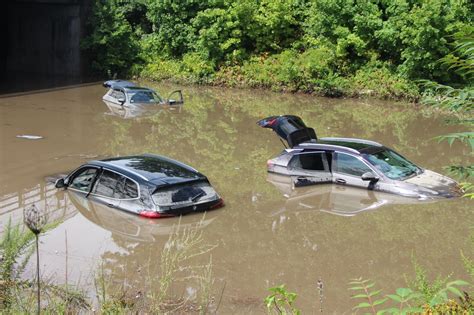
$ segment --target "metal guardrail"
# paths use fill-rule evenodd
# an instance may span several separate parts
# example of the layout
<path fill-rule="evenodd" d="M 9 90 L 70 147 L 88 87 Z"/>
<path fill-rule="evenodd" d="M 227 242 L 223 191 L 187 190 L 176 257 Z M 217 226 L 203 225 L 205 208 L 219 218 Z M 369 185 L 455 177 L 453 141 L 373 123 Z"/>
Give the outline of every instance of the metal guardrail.
<path fill-rule="evenodd" d="M 63 221 L 73 217 L 77 212 L 77 210 L 69 199 L 68 195 L 64 193 L 60 193 L 59 194 L 53 183 L 40 183 L 32 187 L 19 192 L 11 193 L 0 197 L 0 234 L 2 233 L 5 225 L 6 225 L 10 219 L 14 225 L 23 221 L 23 209 L 33 204 L 43 211 L 47 211 L 48 215 L 48 222 Z"/>

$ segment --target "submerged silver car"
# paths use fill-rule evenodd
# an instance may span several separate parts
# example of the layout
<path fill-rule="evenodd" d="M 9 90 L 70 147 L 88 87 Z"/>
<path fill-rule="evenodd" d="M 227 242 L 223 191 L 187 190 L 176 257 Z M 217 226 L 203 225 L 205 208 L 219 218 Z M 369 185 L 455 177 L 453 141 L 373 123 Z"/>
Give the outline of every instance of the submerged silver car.
<path fill-rule="evenodd" d="M 441 197 L 450 198 L 462 195 L 462 191 L 456 181 L 440 174 L 421 168 L 394 151 L 374 141 L 350 138 L 322 138 L 318 139 L 314 130 L 306 126 L 300 117 L 290 115 L 272 116 L 258 121 L 259 126 L 273 129 L 289 146 L 278 156 L 267 161 L 268 171 L 293 177 L 295 187 L 323 183 L 333 183 L 392 193 L 422 199 Z"/>
<path fill-rule="evenodd" d="M 149 88 L 137 86 L 135 83 L 123 80 L 110 80 L 103 83 L 104 88 L 105 86 L 108 90 L 102 99 L 106 104 L 107 106 L 126 107 L 131 107 L 139 109 L 145 109 L 153 105 L 176 105 L 184 103 L 181 90 L 173 91 L 167 99 L 163 98 L 155 91 Z"/>

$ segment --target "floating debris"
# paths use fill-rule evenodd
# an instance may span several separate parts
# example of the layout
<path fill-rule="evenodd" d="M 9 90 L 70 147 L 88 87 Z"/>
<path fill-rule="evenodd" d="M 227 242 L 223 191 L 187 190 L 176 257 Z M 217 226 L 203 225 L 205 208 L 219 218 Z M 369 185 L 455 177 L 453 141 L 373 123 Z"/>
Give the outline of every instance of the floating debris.
<path fill-rule="evenodd" d="M 33 135 L 18 135 L 15 137 L 19 138 L 31 140 L 37 140 L 45 138 L 43 136 Z"/>

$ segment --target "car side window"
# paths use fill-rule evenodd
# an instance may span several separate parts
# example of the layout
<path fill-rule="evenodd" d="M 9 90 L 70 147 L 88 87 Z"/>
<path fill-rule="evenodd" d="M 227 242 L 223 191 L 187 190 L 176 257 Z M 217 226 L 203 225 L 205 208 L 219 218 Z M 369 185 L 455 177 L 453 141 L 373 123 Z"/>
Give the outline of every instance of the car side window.
<path fill-rule="evenodd" d="M 121 177 L 119 174 L 105 170 L 104 170 L 98 180 L 93 192 L 98 195 L 111 198 L 117 198 L 116 195 L 117 186 L 120 184 Z"/>
<path fill-rule="evenodd" d="M 138 188 L 136 183 L 131 180 L 127 178 L 126 177 L 124 182 L 123 189 L 123 195 L 122 199 L 130 199 L 137 198 L 138 196 Z"/>
<path fill-rule="evenodd" d="M 117 173 L 106 170 L 104 170 L 96 184 L 94 191 L 94 194 L 110 198 L 119 199 L 132 199 L 138 197 L 138 189 L 137 184 L 125 177 Z"/>
<path fill-rule="evenodd" d="M 73 175 L 73 177 L 70 183 L 69 182 L 69 187 L 75 189 L 85 192 L 89 192 L 93 181 L 97 173 L 98 169 L 96 168 L 88 168 L 90 167 L 83 169 L 78 171 L 77 174 Z"/>
<path fill-rule="evenodd" d="M 341 153 L 337 153 L 335 156 L 335 164 L 334 171 L 343 174 L 351 175 L 360 177 L 367 172 L 372 172 L 372 170 L 364 163 L 357 158 L 353 156 L 347 154 Z"/>
<path fill-rule="evenodd" d="M 326 171 L 328 166 L 324 163 L 325 159 L 324 152 L 318 152 L 316 153 L 308 153 L 298 154 L 293 157 L 289 164 L 290 168 L 307 170 L 312 171 Z"/>

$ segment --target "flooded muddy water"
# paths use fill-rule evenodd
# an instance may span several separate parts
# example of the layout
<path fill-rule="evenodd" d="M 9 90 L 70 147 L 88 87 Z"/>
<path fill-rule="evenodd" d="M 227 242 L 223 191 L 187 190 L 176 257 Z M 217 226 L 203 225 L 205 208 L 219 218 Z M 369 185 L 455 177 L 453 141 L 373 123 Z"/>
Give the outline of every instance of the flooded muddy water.
<path fill-rule="evenodd" d="M 298 293 L 297 305 L 304 313 L 329 312 L 350 312 L 355 303 L 348 288 L 349 279 L 361 277 L 373 279 L 387 293 L 406 285 L 406 280 L 414 277 L 413 259 L 425 267 L 430 277 L 452 274 L 452 278 L 467 278 L 459 252 L 472 253 L 469 238 L 474 221 L 472 200 L 460 199 L 425 202 L 343 186 L 323 185 L 293 189 L 286 179 L 266 174 L 266 161 L 282 151 L 282 145 L 275 134 L 256 125 L 257 120 L 270 115 L 287 114 L 298 115 L 321 136 L 357 137 L 378 141 L 396 150 L 420 166 L 443 173 L 443 165 L 473 163 L 469 147 L 457 144 L 438 143 L 433 137 L 451 132 L 466 131 L 467 127 L 445 122 L 450 118 L 413 105 L 371 100 L 326 99 L 303 95 L 280 94 L 264 91 L 190 87 L 182 87 L 186 105 L 180 108 L 163 108 L 145 116 L 110 110 L 101 100 L 105 90 L 98 84 L 89 86 L 0 98 L 0 231 L 10 218 L 15 222 L 21 221 L 23 208 L 33 204 L 48 210 L 50 219 L 61 219 L 62 223 L 40 237 L 42 273 L 64 284 L 67 264 L 68 281 L 85 288 L 94 296 L 93 278 L 98 268 L 104 270 L 113 283 L 126 288 L 132 294 L 143 291 L 149 280 L 160 272 L 160 255 L 175 225 L 202 233 L 202 243 L 213 246 L 197 259 L 188 261 L 190 265 L 201 265 L 212 258 L 213 292 L 221 313 L 245 314 L 265 312 L 263 301 L 269 287 L 285 283 L 289 290 Z M 67 192 L 59 192 L 45 179 L 49 176 L 66 173 L 88 160 L 144 152 L 162 154 L 189 164 L 205 174 L 226 202 L 226 207 L 207 213 L 175 218 L 151 221 L 92 204 Z M 200 288 L 190 280 L 173 286 L 174 294 L 192 297 Z M 165 95 L 177 86 L 149 84 Z M 36 140 L 17 138 L 18 135 L 38 135 L 44 138 Z M 322 307 L 317 284 L 319 279 L 323 284 Z M 33 262 L 25 276 L 32 274 Z"/>

